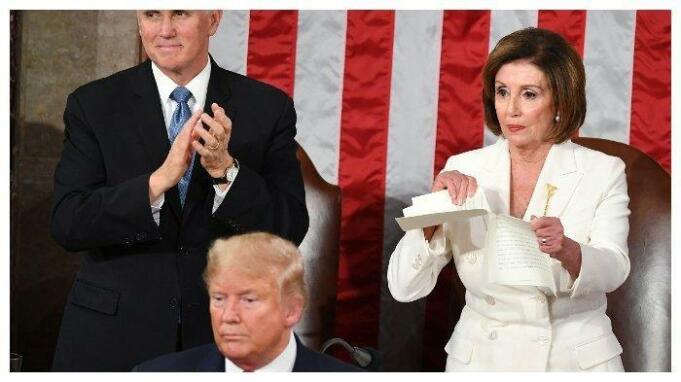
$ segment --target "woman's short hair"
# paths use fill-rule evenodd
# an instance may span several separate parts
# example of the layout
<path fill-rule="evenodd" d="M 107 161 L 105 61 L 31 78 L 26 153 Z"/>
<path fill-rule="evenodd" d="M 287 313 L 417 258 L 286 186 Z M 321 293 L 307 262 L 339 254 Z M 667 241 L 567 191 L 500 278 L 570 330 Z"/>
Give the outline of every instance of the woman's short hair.
<path fill-rule="evenodd" d="M 250 277 L 256 278 L 273 277 L 277 282 L 282 298 L 297 297 L 302 298 L 304 304 L 307 299 L 307 294 L 304 279 L 304 261 L 297 247 L 289 241 L 269 233 L 256 232 L 219 239 L 215 240 L 208 251 L 207 258 L 207 265 L 203 274 L 204 283 L 208 286 L 215 275 L 226 269 L 236 269 L 241 273 Z"/>
<path fill-rule="evenodd" d="M 521 59 L 527 59 L 541 70 L 547 78 L 553 97 L 553 106 L 560 117 L 558 121 L 549 129 L 547 139 L 557 143 L 567 140 L 584 122 L 586 111 L 585 78 L 585 71 L 581 58 L 568 42 L 558 34 L 547 30 L 536 28 L 526 28 L 512 33 L 502 38 L 496 45 L 490 54 L 483 70 L 483 92 L 482 97 L 486 126 L 496 135 L 502 134 L 495 108 L 495 78 L 498 71 L 504 64 Z"/>

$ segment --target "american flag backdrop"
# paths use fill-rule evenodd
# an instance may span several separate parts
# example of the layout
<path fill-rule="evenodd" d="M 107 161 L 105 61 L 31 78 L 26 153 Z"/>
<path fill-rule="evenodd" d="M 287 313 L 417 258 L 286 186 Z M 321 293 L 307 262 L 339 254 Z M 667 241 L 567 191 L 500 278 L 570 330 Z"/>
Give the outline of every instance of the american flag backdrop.
<path fill-rule="evenodd" d="M 357 345 L 377 347 L 382 352 L 387 370 L 412 370 L 438 368 L 428 355 L 440 353 L 452 330 L 446 326 L 446 288 L 438 287 L 426 301 L 400 305 L 390 297 L 385 280 L 386 262 L 402 234 L 394 220 L 413 196 L 429 192 L 433 178 L 449 156 L 493 143 L 496 138 L 484 129 L 480 74 L 488 54 L 500 38 L 523 27 L 536 26 L 560 32 L 583 57 L 587 76 L 587 119 L 578 134 L 625 142 L 645 152 L 671 172 L 671 11 L 602 10 L 464 11 L 445 10 L 411 11 L 300 11 L 226 11 L 209 48 L 213 57 L 223 67 L 275 85 L 293 97 L 298 115 L 298 140 L 327 182 L 338 185 L 342 192 L 340 249 L 335 334 Z"/>

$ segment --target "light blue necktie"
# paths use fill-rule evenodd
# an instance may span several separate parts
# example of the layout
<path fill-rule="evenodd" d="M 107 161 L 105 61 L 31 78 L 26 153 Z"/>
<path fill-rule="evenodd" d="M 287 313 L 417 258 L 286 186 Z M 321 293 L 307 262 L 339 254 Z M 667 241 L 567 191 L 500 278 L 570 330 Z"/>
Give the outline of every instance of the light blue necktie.
<path fill-rule="evenodd" d="M 171 119 L 168 134 L 171 145 L 172 145 L 175 139 L 180 132 L 183 126 L 190 118 L 192 114 L 188 104 L 188 101 L 192 96 L 191 92 L 186 87 L 176 87 L 170 95 L 171 99 L 178 103 L 174 111 Z M 190 165 L 179 182 L 178 187 L 181 205 L 184 206 L 184 202 L 191 177 L 194 160 L 194 154 L 193 156 Z"/>

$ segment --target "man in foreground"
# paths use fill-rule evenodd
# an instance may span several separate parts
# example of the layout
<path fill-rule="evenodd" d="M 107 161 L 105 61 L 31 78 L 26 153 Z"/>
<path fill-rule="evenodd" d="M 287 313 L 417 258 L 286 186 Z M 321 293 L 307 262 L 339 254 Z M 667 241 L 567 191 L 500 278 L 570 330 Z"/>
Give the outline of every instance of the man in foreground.
<path fill-rule="evenodd" d="M 194 371 L 217 372 L 338 372 L 361 371 L 360 369 L 305 347 L 293 333 L 293 328 L 301 318 L 307 295 L 304 283 L 304 269 L 302 256 L 292 243 L 268 233 L 252 233 L 218 240 L 210 247 L 204 278 L 208 291 L 214 343 L 163 356 L 137 366 L 134 371 Z"/>

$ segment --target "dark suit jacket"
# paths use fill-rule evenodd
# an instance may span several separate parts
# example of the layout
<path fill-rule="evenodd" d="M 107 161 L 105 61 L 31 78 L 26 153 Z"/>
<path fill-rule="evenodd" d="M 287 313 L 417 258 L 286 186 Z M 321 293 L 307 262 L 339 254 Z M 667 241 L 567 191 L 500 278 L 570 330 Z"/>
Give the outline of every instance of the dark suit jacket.
<path fill-rule="evenodd" d="M 210 103 L 222 105 L 234 123 L 228 151 L 240 162 L 239 174 L 218 210 L 212 214 L 214 191 L 209 177 L 197 157 L 184 208 L 180 204 L 177 186 L 166 192 L 159 227 L 153 221 L 148 194 L 149 175 L 162 164 L 170 148 L 158 93 L 149 61 L 81 87 L 69 96 L 64 114 L 65 136 L 62 157 L 56 169 L 51 228 L 55 241 L 69 251 L 83 251 L 80 268 L 66 305 L 53 365 L 53 370 L 86 370 L 127 371 L 141 361 L 176 350 L 177 335 L 181 336 L 182 349 L 212 342 L 207 296 L 201 279 L 207 248 L 215 238 L 251 231 L 270 231 L 300 244 L 309 226 L 302 178 L 296 155 L 295 128 L 296 116 L 292 100 L 282 92 L 270 86 L 218 67 L 211 59 L 212 70 L 207 91 L 205 111 L 211 115 Z M 182 328 L 178 333 L 178 317 Z"/>
<path fill-rule="evenodd" d="M 225 372 L 225 362 L 224 357 L 220 352 L 215 343 L 211 343 L 181 352 L 168 354 L 143 363 L 135 367 L 132 371 L 147 372 Z M 302 344 L 296 336 L 297 349 L 293 372 L 360 372 L 364 370 L 308 348 Z"/>

